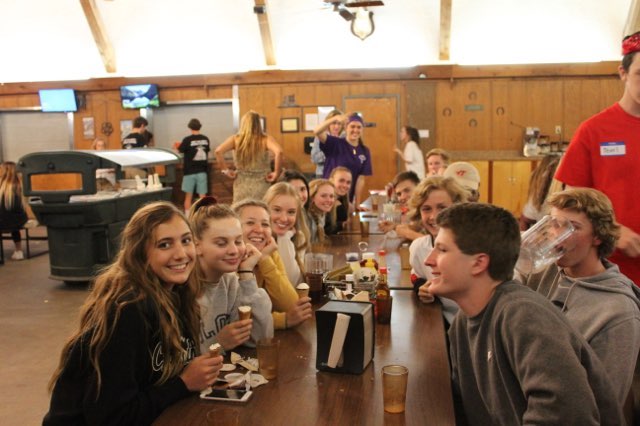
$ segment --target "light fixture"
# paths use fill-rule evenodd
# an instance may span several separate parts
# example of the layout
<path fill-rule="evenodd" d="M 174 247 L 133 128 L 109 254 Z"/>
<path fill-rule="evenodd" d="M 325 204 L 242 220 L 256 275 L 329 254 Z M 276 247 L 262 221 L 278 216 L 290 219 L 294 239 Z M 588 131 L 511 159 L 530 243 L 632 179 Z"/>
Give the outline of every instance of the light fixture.
<path fill-rule="evenodd" d="M 375 28 L 373 17 L 373 12 L 369 11 L 365 8 L 359 8 L 355 14 L 355 18 L 351 22 L 351 32 L 356 36 L 362 40 L 364 40 L 374 32 Z"/>
<path fill-rule="evenodd" d="M 354 15 L 342 4 L 334 4 L 334 11 L 338 12 L 341 17 L 347 21 L 350 21 L 354 19 Z"/>

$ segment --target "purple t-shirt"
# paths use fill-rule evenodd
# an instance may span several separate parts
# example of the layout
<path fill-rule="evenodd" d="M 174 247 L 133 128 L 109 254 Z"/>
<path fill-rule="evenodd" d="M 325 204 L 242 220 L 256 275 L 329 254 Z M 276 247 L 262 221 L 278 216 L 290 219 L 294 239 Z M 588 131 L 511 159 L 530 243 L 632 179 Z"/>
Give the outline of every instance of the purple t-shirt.
<path fill-rule="evenodd" d="M 328 179 L 333 169 L 339 166 L 348 168 L 352 174 L 352 183 L 349 194 L 350 201 L 354 199 L 355 185 L 359 176 L 368 176 L 372 175 L 372 168 L 369 148 L 361 144 L 355 147 L 348 143 L 346 139 L 327 135 L 327 139 L 324 143 L 320 143 L 320 150 L 324 153 L 326 158 L 324 167 L 323 178 Z"/>

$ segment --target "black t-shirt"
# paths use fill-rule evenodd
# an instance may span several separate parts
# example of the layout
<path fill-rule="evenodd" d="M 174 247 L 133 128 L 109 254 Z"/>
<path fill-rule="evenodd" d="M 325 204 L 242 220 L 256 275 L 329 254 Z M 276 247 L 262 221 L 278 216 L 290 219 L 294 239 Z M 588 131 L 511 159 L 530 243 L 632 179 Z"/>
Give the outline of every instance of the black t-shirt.
<path fill-rule="evenodd" d="M 18 193 L 14 193 L 14 195 L 11 209 L 7 209 L 4 203 L 4 197 L 0 198 L 0 230 L 16 230 L 22 227 L 27 221 L 28 217 L 24 208 L 21 197 Z M 14 188 L 15 191 L 18 188 Z"/>
<path fill-rule="evenodd" d="M 123 139 L 122 144 L 122 148 L 125 149 L 138 148 L 142 148 L 147 146 L 147 142 L 146 138 L 143 134 L 139 133 L 132 132 Z"/>
<path fill-rule="evenodd" d="M 197 174 L 195 173 L 207 172 L 208 158 L 208 154 L 210 151 L 210 142 L 207 136 L 200 134 L 195 135 L 191 135 L 184 138 L 178 150 L 184 154 L 184 175 Z"/>

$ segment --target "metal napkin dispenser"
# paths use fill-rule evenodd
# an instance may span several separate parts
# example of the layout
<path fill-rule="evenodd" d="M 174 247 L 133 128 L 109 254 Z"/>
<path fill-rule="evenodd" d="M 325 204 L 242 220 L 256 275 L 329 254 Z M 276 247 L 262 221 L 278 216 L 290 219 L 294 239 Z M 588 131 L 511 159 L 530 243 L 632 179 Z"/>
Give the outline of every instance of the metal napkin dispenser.
<path fill-rule="evenodd" d="M 361 374 L 372 360 L 374 356 L 375 342 L 375 322 L 373 304 L 369 302 L 337 301 L 330 301 L 315 312 L 317 332 L 317 341 L 316 368 L 321 371 L 357 374 Z"/>

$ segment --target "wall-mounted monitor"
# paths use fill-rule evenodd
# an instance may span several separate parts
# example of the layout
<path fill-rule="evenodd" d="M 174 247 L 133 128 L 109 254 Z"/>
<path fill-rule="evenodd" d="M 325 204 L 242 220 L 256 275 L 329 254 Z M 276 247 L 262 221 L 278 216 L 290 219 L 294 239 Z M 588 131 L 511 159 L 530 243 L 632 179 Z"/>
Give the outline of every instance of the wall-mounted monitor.
<path fill-rule="evenodd" d="M 77 112 L 77 106 L 75 92 L 73 89 L 41 89 L 39 93 L 41 107 L 43 112 Z"/>
<path fill-rule="evenodd" d="M 125 109 L 135 109 L 155 107 L 159 107 L 160 103 L 157 84 L 140 84 L 138 85 L 128 85 L 120 87 L 120 91 L 122 103 L 122 107 Z"/>

